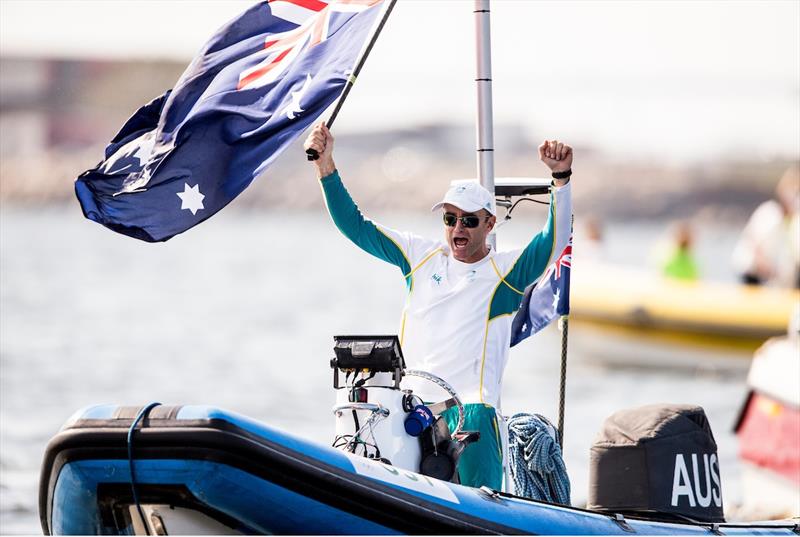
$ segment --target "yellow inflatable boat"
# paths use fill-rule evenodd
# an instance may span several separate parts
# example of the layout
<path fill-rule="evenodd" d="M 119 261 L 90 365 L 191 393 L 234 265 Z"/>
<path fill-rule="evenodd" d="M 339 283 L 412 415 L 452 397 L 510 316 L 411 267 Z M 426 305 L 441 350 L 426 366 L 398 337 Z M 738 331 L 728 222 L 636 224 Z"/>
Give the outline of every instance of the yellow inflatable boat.
<path fill-rule="evenodd" d="M 686 282 L 671 279 L 626 266 L 592 264 L 576 267 L 572 274 L 570 298 L 573 325 L 592 325 L 605 331 L 657 340 L 736 349 L 751 353 L 767 338 L 785 333 L 793 311 L 800 303 L 800 292 L 794 290 L 706 281 Z"/>

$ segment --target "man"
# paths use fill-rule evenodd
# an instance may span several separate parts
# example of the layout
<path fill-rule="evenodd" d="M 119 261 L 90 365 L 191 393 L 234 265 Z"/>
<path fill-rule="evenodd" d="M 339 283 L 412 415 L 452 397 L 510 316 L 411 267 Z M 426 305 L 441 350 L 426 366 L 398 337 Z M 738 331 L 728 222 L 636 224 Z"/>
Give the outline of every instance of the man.
<path fill-rule="evenodd" d="M 486 241 L 496 222 L 494 196 L 476 182 L 463 182 L 452 186 L 433 210 L 443 210 L 445 243 L 386 228 L 364 218 L 343 185 L 333 160 L 334 139 L 323 122 L 312 129 L 304 148 L 317 150 L 320 158 L 314 162 L 331 217 L 341 232 L 363 250 L 400 268 L 408 290 L 399 336 L 408 368 L 427 371 L 448 381 L 465 403 L 465 430 L 478 430 L 482 436 L 478 442 L 467 447 L 460 460 L 459 475 L 462 484 L 477 487 L 485 485 L 497 490 L 502 487 L 502 445 L 495 408 L 499 409 L 502 377 L 509 353 L 512 320 L 526 287 L 541 277 L 545 269 L 567 244 L 571 226 L 571 202 L 569 181 L 572 159 L 572 148 L 555 140 L 544 142 L 539 149 L 540 157 L 555 175 L 549 218 L 543 229 L 524 249 L 497 253 Z M 429 402 L 441 400 L 443 395 L 436 386 L 416 378 L 406 378 L 402 384 Z M 452 431 L 457 421 L 456 409 L 450 409 L 444 415 Z"/>
<path fill-rule="evenodd" d="M 750 217 L 738 240 L 733 253 L 733 263 L 740 276 L 742 283 L 753 285 L 770 285 L 782 287 L 800 287 L 800 168 L 792 165 L 783 175 L 776 186 L 774 198 L 759 205 Z"/>

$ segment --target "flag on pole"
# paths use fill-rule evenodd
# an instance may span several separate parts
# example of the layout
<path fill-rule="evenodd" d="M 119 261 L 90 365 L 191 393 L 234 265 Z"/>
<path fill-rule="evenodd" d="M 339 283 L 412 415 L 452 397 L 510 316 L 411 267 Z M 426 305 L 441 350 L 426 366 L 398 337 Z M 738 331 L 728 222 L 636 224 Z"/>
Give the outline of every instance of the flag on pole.
<path fill-rule="evenodd" d="M 204 221 L 228 204 L 274 161 L 277 156 L 339 97 L 379 16 L 383 0 L 274 0 L 257 4 L 221 28 L 202 49 L 171 90 L 135 112 L 106 148 L 104 160 L 77 178 L 75 186 L 77 196 L 86 217 L 120 233 L 149 242 L 164 241 Z"/>
<path fill-rule="evenodd" d="M 554 262 L 550 264 L 540 279 L 526 289 L 519 309 L 512 321 L 511 347 L 539 331 L 557 318 L 569 314 L 569 303 L 570 277 L 572 257 L 572 234 L 568 242 Z"/>

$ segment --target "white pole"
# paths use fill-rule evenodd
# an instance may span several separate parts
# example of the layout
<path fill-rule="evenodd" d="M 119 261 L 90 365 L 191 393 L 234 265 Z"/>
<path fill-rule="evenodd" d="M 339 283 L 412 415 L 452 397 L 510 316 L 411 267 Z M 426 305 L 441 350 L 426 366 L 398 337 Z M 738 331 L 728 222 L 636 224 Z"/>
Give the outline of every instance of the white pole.
<path fill-rule="evenodd" d="M 474 6 L 476 37 L 476 80 L 478 105 L 477 128 L 477 157 L 478 177 L 481 185 L 494 194 L 495 190 L 494 179 L 494 160 L 491 56 L 490 7 L 490 0 L 475 0 Z M 506 492 L 513 492 L 513 484 L 508 463 L 508 431 L 507 424 L 503 416 L 498 412 L 498 420 L 501 425 L 501 445 L 503 452 L 503 487 Z M 496 249 L 496 236 L 493 231 L 487 238 L 487 242 Z"/>
<path fill-rule="evenodd" d="M 476 37 L 476 79 L 478 106 L 477 129 L 477 155 L 478 177 L 481 185 L 494 194 L 494 158 L 492 101 L 491 56 L 490 12 L 489 8 L 490 0 L 475 0 L 474 6 Z M 489 236 L 489 241 L 492 246 L 497 245 L 494 233 Z"/>

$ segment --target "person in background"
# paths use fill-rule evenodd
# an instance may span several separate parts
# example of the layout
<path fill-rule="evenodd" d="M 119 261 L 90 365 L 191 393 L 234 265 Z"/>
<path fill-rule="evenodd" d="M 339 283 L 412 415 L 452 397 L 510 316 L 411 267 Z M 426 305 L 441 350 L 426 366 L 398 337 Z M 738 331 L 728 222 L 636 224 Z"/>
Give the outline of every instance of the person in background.
<path fill-rule="evenodd" d="M 588 216 L 582 225 L 583 233 L 577 234 L 574 239 L 576 243 L 576 250 L 581 261 L 601 262 L 605 259 L 604 250 L 604 230 L 601 222 L 596 216 Z"/>
<path fill-rule="evenodd" d="M 693 232 L 691 227 L 688 222 L 680 222 L 676 226 L 671 247 L 663 261 L 661 268 L 664 275 L 671 278 L 687 281 L 693 281 L 698 279 L 699 275 L 699 271 L 697 263 L 692 253 L 693 237 Z"/>
<path fill-rule="evenodd" d="M 786 287 L 800 287 L 800 206 L 800 168 L 794 165 L 785 172 L 776 186 L 774 198 L 759 205 L 750 217 L 733 252 L 733 263 L 743 283 L 753 285 L 772 285 Z"/>

